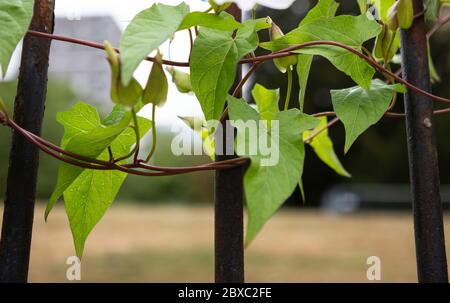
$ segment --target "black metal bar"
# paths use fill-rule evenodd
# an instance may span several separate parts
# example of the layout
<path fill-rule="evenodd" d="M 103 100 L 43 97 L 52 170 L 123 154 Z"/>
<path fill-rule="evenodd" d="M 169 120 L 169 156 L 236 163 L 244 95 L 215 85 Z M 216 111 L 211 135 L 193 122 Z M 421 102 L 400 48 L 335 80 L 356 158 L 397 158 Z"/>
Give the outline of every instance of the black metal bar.
<path fill-rule="evenodd" d="M 443 223 L 442 206 L 440 194 L 440 182 L 437 152 L 433 118 L 433 104 L 431 99 L 410 91 L 405 96 L 406 125 L 409 156 L 410 177 L 413 200 L 414 224 L 416 248 L 417 268 L 419 282 L 448 282 L 447 266 Z M 401 31 L 401 36 L 403 71 L 404 78 L 411 83 L 427 91 L 431 91 L 431 87 L 428 62 L 426 33 L 424 16 L 416 19 L 411 29 Z M 415 15 L 423 10 L 422 0 L 413 0 Z"/>
<path fill-rule="evenodd" d="M 244 251 L 243 228 L 243 167 L 238 167 L 226 170 L 216 171 L 215 176 L 215 281 L 218 283 L 240 283 L 244 282 Z M 227 147 L 235 145 L 233 140 L 227 139 L 226 132 L 235 130 L 231 129 L 227 129 L 225 122 L 223 125 L 224 134 L 222 138 L 216 137 L 223 142 L 222 146 L 225 151 Z M 228 10 L 237 20 L 241 20 L 241 12 L 236 5 L 232 5 Z M 228 160 L 234 158 L 234 156 L 226 155 L 216 155 L 216 161 Z M 242 76 L 242 70 L 239 66 L 235 83 L 232 90 L 236 87 Z"/>
<path fill-rule="evenodd" d="M 4 208 L 2 231 L 0 245 L 0 282 L 27 282 L 33 223 L 35 197 L 39 159 L 38 149 L 28 142 L 15 131 L 13 135 L 8 174 L 6 196 Z M 24 39 L 19 79 L 14 111 L 14 120 L 24 128 L 36 134 L 40 135 L 45 105 L 50 40 L 37 38 L 27 34 Z M 34 13 L 30 29 L 49 33 L 53 33 L 54 21 L 54 0 L 35 0 Z"/>

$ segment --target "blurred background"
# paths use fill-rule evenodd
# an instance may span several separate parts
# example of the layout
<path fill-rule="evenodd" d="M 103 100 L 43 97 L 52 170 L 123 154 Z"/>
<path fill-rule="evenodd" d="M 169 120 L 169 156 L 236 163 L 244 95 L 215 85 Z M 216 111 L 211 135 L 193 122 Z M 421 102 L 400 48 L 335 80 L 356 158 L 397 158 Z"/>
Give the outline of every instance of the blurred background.
<path fill-rule="evenodd" d="M 271 220 L 247 251 L 247 281 L 283 282 L 287 281 L 366 282 L 366 259 L 374 254 L 382 259 L 382 281 L 416 281 L 411 207 L 408 180 L 408 163 L 404 121 L 400 119 L 383 119 L 359 138 L 347 155 L 343 156 L 344 128 L 340 123 L 329 130 L 336 152 L 352 178 L 340 177 L 322 163 L 308 146 L 304 175 L 304 181 L 307 200 L 303 204 L 298 188 L 281 211 Z M 87 241 L 82 273 L 84 281 L 206 282 L 213 281 L 213 173 L 198 173 L 173 177 L 148 178 L 129 176 L 112 207 Z M 104 54 L 100 51 L 55 41 L 52 45 L 49 82 L 43 136 L 53 142 L 59 142 L 64 129 L 55 120 L 55 113 L 66 110 L 78 100 L 94 104 L 104 116 L 112 107 L 109 96 L 109 70 Z M 71 237 L 62 202 L 45 224 L 43 218 L 43 210 L 56 182 L 57 161 L 41 153 L 38 190 L 39 205 L 36 214 L 30 275 L 31 281 L 65 281 L 66 258 L 74 253 Z M 90 0 L 70 4 L 58 1 L 55 33 L 100 42 L 107 40 L 118 46 L 121 32 L 134 14 L 147 7 L 153 1 L 137 1 L 132 5 L 125 6 L 118 1 Z M 175 134 L 173 124 L 188 134 L 189 130 L 176 116 L 199 115 L 199 106 L 194 96 L 178 94 L 173 87 L 170 98 L 158 124 L 158 147 L 154 162 L 160 165 L 183 166 L 209 161 L 208 157 L 175 157 L 170 150 L 170 142 Z M 331 110 L 330 90 L 354 86 L 352 81 L 323 58 L 315 57 L 306 96 L 306 113 Z M 449 25 L 434 35 L 431 42 L 432 57 L 441 81 L 434 83 L 433 93 L 450 99 L 450 62 Z M 450 166 L 449 116 L 436 116 L 436 125 L 443 199 L 447 206 L 450 201 L 450 174 L 446 168 Z M 292 30 L 317 1 L 297 0 L 289 11 L 258 10 L 258 17 L 270 16 L 286 32 Z M 280 88 L 283 101 L 286 82 L 285 75 L 279 73 L 269 61 L 259 71 L 253 80 L 270 88 Z M 8 129 L 0 128 L 0 198 L 3 200 L 7 174 L 10 133 Z M 13 110 L 19 55 L 18 51 L 5 81 L 0 82 L 0 94 Z M 169 51 L 172 59 L 186 59 L 186 37 L 177 35 L 175 42 L 161 47 Z M 359 14 L 356 1 L 338 1 L 341 5 L 337 14 Z M 138 79 L 144 79 L 151 65 L 144 63 L 137 73 Z M 185 1 L 196 9 L 207 7 L 201 0 Z M 297 86 L 290 104 L 296 104 Z M 402 99 L 394 110 L 403 111 Z M 268 39 L 267 33 L 262 33 L 261 42 Z M 160 1 L 174 5 L 180 1 Z M 446 212 L 446 224 L 450 217 Z M 447 223 L 447 237 L 450 231 Z"/>

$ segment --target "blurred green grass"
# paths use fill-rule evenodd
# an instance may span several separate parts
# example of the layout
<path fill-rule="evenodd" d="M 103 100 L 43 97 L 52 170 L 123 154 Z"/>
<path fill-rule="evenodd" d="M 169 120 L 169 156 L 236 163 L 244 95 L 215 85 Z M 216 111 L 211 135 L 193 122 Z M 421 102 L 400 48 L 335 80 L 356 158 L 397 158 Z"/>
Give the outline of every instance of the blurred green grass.
<path fill-rule="evenodd" d="M 334 216 L 314 210 L 304 210 L 284 209 L 273 218 L 246 251 L 246 278 L 248 282 L 366 282 L 367 257 L 374 255 L 380 257 L 382 262 L 382 282 L 416 282 L 416 277 L 412 217 L 409 212 L 389 212 L 359 213 L 342 216 Z M 214 278 L 213 247 L 213 209 L 208 207 L 169 206 L 157 205 L 149 206 L 118 202 L 110 209 L 88 240 L 82 265 L 82 282 L 212 282 Z M 39 205 L 36 212 L 33 240 L 30 273 L 30 282 L 66 282 L 66 258 L 74 254 L 71 236 L 63 206 L 59 205 L 51 215 L 47 224 L 43 219 L 43 205 Z M 446 231 L 448 244 L 450 229 L 447 225 Z M 444 220 L 449 221 L 450 217 L 447 213 Z"/>

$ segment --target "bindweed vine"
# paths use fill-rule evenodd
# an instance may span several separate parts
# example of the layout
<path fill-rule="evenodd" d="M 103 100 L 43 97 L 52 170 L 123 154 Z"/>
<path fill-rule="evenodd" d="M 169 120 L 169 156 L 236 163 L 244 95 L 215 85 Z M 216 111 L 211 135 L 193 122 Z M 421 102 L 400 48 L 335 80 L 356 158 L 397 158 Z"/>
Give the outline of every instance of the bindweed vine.
<path fill-rule="evenodd" d="M 327 130 L 340 121 L 344 124 L 346 135 L 344 153 L 348 151 L 360 135 L 383 117 L 402 118 L 405 114 L 392 111 L 397 95 L 410 91 L 425 96 L 432 101 L 450 103 L 449 99 L 437 96 L 404 80 L 399 72 L 394 72 L 391 67 L 402 63 L 394 60 L 400 51 L 399 30 L 409 28 L 416 19 L 426 15 L 430 22 L 436 21 L 428 34 L 428 39 L 450 20 L 448 16 L 439 17 L 428 10 L 415 15 L 410 0 L 357 1 L 361 9 L 361 15 L 336 15 L 339 4 L 333 0 L 320 0 L 299 23 L 298 27 L 286 34 L 267 16 L 239 22 L 224 10 L 231 4 L 227 1 L 209 1 L 211 7 L 205 12 L 191 12 L 189 6 L 184 3 L 174 6 L 155 4 L 136 15 L 122 35 L 119 48 L 115 48 L 107 42 L 101 44 L 70 37 L 28 30 L 33 0 L 21 0 L 12 5 L 10 1 L 0 0 L 0 8 L 8 17 L 0 21 L 0 27 L 9 29 L 1 33 L 0 63 L 4 75 L 15 46 L 26 33 L 44 39 L 77 44 L 105 51 L 111 70 L 111 99 L 116 105 L 110 114 L 102 119 L 94 107 L 81 102 L 56 117 L 65 132 L 60 144 L 56 145 L 24 129 L 8 116 L 7 108 L 0 99 L 0 123 L 16 131 L 42 151 L 60 161 L 58 180 L 45 213 L 45 219 L 59 199 L 63 197 L 72 231 L 77 255 L 82 256 L 87 237 L 111 204 L 128 174 L 147 176 L 166 176 L 212 170 L 224 170 L 239 166 L 246 166 L 246 172 L 243 180 L 248 213 L 247 244 L 251 242 L 264 225 L 299 185 L 302 189 L 302 178 L 305 155 L 305 143 L 310 145 L 323 162 L 343 177 L 351 177 L 338 159 Z M 205 153 L 213 157 L 214 137 L 219 132 L 217 125 L 230 119 L 237 130 L 236 148 L 231 151 L 239 158 L 188 167 L 162 167 L 150 164 L 157 147 L 157 108 L 163 107 L 168 97 L 169 76 L 181 93 L 195 93 L 204 114 L 194 119 L 200 124 L 190 123 L 189 117 L 180 117 L 202 138 Z M 334 111 L 307 114 L 303 112 L 309 74 L 315 56 L 324 57 L 355 82 L 357 86 L 330 91 Z M 252 94 L 256 107 L 239 97 L 238 93 L 263 63 L 273 62 L 288 83 L 286 97 L 281 103 L 279 90 L 267 88 L 259 84 L 253 85 Z M 187 62 L 167 60 L 159 47 L 180 31 L 189 31 Z M 280 9 L 288 8 L 294 0 L 276 1 L 234 1 L 243 9 L 250 9 L 258 4 Z M 145 60 L 153 63 L 144 87 L 133 76 L 136 69 Z M 277 152 L 276 161 L 267 161 L 268 152 L 260 142 L 251 149 L 254 138 L 271 142 Z M 230 95 L 238 65 L 249 64 L 249 69 Z M 291 104 L 294 73 L 297 73 L 301 92 L 296 105 Z M 142 139 L 149 131 L 152 135 L 152 144 L 148 153 L 142 158 Z M 145 106 L 153 107 L 150 121 L 137 114 Z M 270 41 L 261 42 L 258 35 L 262 31 L 270 31 Z M 450 113 L 450 108 L 436 110 L 435 114 Z M 448 5 L 448 2 L 436 0 L 433 6 Z M 368 41 L 375 41 L 372 51 L 368 49 Z M 385 75 L 384 79 L 375 78 L 376 72 Z M 189 68 L 189 73 L 185 72 L 182 67 Z"/>

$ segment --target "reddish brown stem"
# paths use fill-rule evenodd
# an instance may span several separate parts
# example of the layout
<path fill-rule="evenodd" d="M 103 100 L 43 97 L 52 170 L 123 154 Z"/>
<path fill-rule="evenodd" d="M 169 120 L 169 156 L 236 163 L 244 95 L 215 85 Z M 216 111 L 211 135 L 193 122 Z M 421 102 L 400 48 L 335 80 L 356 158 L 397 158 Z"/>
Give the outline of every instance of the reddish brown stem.
<path fill-rule="evenodd" d="M 242 89 L 245 84 L 256 71 L 261 64 L 262 62 L 255 62 L 253 65 L 244 77 L 243 77 L 234 90 L 232 95 L 233 97 L 237 96 Z M 223 123 L 228 117 L 228 107 L 226 107 L 223 112 L 220 118 L 220 122 Z"/>
<path fill-rule="evenodd" d="M 329 122 L 323 127 L 319 129 L 306 139 L 304 141 L 305 143 L 309 143 L 316 137 L 324 131 L 334 125 L 340 121 L 340 119 L 336 117 Z"/>
<path fill-rule="evenodd" d="M 28 33 L 34 36 L 49 39 L 71 43 L 85 46 L 98 49 L 105 49 L 103 44 L 85 40 L 64 36 L 45 33 L 31 30 L 29 30 Z M 180 62 L 168 60 L 162 60 L 162 64 L 166 65 L 184 67 L 188 67 L 190 63 L 186 62 Z M 156 62 L 156 59 L 153 57 L 147 57 L 145 60 L 153 62 Z M 115 48 L 116 51 L 120 53 L 119 49 Z"/>
<path fill-rule="evenodd" d="M 427 38 L 429 39 L 440 29 L 446 24 L 449 22 L 450 22 L 450 15 L 446 15 L 448 16 L 442 18 L 438 20 L 427 34 Z"/>
<path fill-rule="evenodd" d="M 189 167 L 182 167 L 176 168 L 152 166 L 139 163 L 124 165 L 119 165 L 114 162 L 108 161 L 104 161 L 87 157 L 70 152 L 63 149 L 22 128 L 13 121 L 8 119 L 5 124 L 18 132 L 26 139 L 51 156 L 63 162 L 76 166 L 89 169 L 102 170 L 117 170 L 136 175 L 151 176 L 164 176 L 188 173 L 200 171 L 217 170 L 225 169 L 243 165 L 248 162 L 248 158 L 241 158 Z M 142 169 L 158 172 L 148 172 L 137 170 Z"/>
<path fill-rule="evenodd" d="M 310 42 L 304 43 L 290 47 L 274 53 L 257 57 L 241 59 L 239 63 L 240 64 L 259 62 L 271 60 L 288 56 L 295 54 L 293 51 L 312 46 L 325 45 L 339 47 L 353 53 L 368 63 L 380 72 L 393 78 L 398 82 L 404 85 L 412 91 L 437 101 L 446 103 L 450 103 L 450 99 L 448 99 L 434 95 L 410 83 L 378 63 L 373 59 L 361 52 L 345 44 L 333 41 L 312 41 Z M 105 48 L 101 44 L 93 42 L 62 36 L 33 31 L 29 31 L 30 34 L 40 37 L 62 41 L 78 44 L 100 49 Z M 163 64 L 167 65 L 188 67 L 190 62 L 179 62 L 167 60 L 163 60 Z M 155 57 L 147 57 L 145 60 L 155 62 Z M 117 48 L 116 51 L 120 51 Z"/>
<path fill-rule="evenodd" d="M 198 171 L 224 169 L 239 165 L 244 165 L 249 160 L 246 158 L 240 158 L 228 161 L 218 162 L 191 167 L 169 168 L 146 165 L 139 161 L 135 161 L 133 164 L 121 165 L 116 164 L 117 161 L 104 161 L 90 158 L 67 151 L 23 129 L 14 122 L 8 118 L 6 114 L 0 112 L 0 123 L 7 125 L 11 127 L 20 133 L 28 140 L 39 147 L 43 151 L 60 160 L 73 165 L 91 169 L 117 169 L 129 173 L 141 175 L 168 175 Z M 240 60 L 239 64 L 253 63 L 252 67 L 238 85 L 234 92 L 239 91 L 263 62 L 295 54 L 293 52 L 303 48 L 321 45 L 327 45 L 341 48 L 353 53 L 364 60 L 380 72 L 391 77 L 408 88 L 412 91 L 441 102 L 450 103 L 449 99 L 436 96 L 421 89 L 411 84 L 383 66 L 377 63 L 375 59 L 351 47 L 341 43 L 332 41 L 312 41 L 306 43 L 295 45 L 280 51 L 267 55 L 256 57 L 251 57 Z M 29 30 L 29 34 L 39 37 L 73 43 L 99 49 L 104 49 L 102 44 L 64 36 L 56 35 Z M 449 16 L 437 23 L 429 33 L 430 36 L 446 23 L 450 20 Z M 179 62 L 167 60 L 163 60 L 163 64 L 175 66 L 189 66 L 189 62 Z M 385 117 L 399 118 L 404 117 L 404 113 L 394 113 L 389 111 L 385 113 Z M 335 116 L 335 112 L 323 112 L 312 115 L 317 117 L 324 116 Z M 434 111 L 435 114 L 442 114 L 450 112 L 450 108 Z M 229 109 L 225 109 L 221 119 L 227 116 Z M 149 56 L 146 60 L 154 62 L 155 58 Z M 158 172 L 146 172 L 135 169 L 144 169 Z M 339 119 L 335 119 L 329 122 L 335 124 Z"/>

